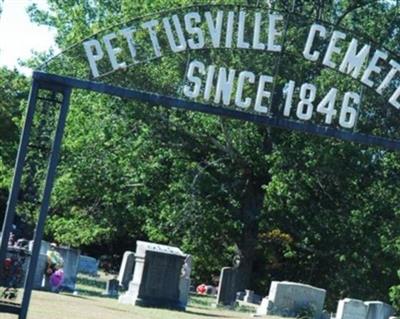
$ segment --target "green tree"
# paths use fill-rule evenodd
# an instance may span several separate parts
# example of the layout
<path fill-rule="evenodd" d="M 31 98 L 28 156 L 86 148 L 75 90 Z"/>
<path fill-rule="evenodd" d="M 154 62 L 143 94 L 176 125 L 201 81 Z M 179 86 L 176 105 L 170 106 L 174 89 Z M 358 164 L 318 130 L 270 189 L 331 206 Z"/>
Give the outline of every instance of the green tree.
<path fill-rule="evenodd" d="M 8 189 L 10 185 L 13 171 L 13 167 L 18 145 L 20 129 L 21 118 L 23 106 L 26 102 L 28 94 L 28 82 L 26 78 L 15 70 L 9 70 L 3 67 L 0 70 L 0 211 L 2 217 L 5 210 L 8 194 Z"/>

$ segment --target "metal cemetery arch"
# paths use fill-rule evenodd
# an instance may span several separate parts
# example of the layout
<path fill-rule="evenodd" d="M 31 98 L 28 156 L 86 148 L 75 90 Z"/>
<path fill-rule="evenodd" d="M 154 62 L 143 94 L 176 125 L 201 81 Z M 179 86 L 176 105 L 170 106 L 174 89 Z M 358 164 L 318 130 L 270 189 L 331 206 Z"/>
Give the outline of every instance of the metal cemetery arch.
<path fill-rule="evenodd" d="M 393 150 L 400 150 L 400 133 L 396 129 L 400 123 L 400 75 L 399 56 L 388 50 L 382 51 L 362 36 L 352 37 L 356 33 L 325 22 L 304 17 L 291 10 L 285 12 L 252 6 L 215 5 L 199 6 L 171 10 L 133 20 L 103 31 L 76 45 L 50 60 L 33 74 L 33 82 L 14 172 L 14 176 L 3 227 L 0 248 L 0 268 L 6 256 L 8 240 L 15 215 L 22 175 L 28 150 L 35 111 L 38 103 L 47 103 L 59 111 L 52 146 L 48 160 L 48 168 L 30 262 L 27 273 L 21 305 L 0 305 L 0 311 L 18 314 L 20 319 L 26 319 L 45 221 L 47 215 L 72 89 L 82 89 L 150 103 L 228 117 L 270 126 L 288 129 L 372 145 L 380 145 Z M 321 79 L 340 88 L 319 93 L 312 82 L 319 83 Z M 156 87 L 161 76 L 172 77 L 168 86 Z M 245 66 L 252 70 L 234 70 L 235 64 L 244 65 L 247 58 L 250 64 Z M 216 57 L 223 61 L 223 65 L 212 65 Z M 151 65 L 158 63 L 158 69 L 152 70 Z M 342 77 L 340 83 L 336 83 L 338 75 Z M 160 75 L 160 69 L 169 73 Z M 361 109 L 364 103 L 368 109 Z M 250 33 L 253 39 L 246 38 Z"/>

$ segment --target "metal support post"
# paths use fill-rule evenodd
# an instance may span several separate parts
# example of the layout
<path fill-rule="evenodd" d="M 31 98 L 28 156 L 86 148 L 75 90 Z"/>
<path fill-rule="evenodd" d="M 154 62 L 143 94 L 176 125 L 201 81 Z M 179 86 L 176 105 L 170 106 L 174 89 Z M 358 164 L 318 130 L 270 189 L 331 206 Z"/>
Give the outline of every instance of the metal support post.
<path fill-rule="evenodd" d="M 25 282 L 24 291 L 19 318 L 20 319 L 26 319 L 32 292 L 35 272 L 40 251 L 40 247 L 43 235 L 44 227 L 50 203 L 50 199 L 55 177 L 64 130 L 69 107 L 71 88 L 66 87 L 63 92 L 63 99 L 52 148 L 49 161 L 48 168 L 39 216 L 36 229 L 35 230 L 34 239 L 31 258 Z"/>

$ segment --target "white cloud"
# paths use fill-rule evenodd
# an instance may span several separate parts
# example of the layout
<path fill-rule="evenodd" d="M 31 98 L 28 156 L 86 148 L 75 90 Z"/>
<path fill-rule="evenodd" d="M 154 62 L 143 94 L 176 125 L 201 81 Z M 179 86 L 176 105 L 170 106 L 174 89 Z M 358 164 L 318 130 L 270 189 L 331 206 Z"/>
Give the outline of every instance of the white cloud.
<path fill-rule="evenodd" d="M 32 56 L 32 50 L 39 51 L 46 51 L 55 45 L 54 41 L 55 31 L 43 26 L 39 26 L 31 22 L 25 8 L 34 3 L 35 3 L 41 8 L 47 8 L 47 0 L 5 0 L 3 7 L 3 11 L 0 20 L 0 65 L 10 68 L 16 67 L 26 74 L 30 74 L 32 70 L 18 66 L 18 59 L 27 59 Z"/>

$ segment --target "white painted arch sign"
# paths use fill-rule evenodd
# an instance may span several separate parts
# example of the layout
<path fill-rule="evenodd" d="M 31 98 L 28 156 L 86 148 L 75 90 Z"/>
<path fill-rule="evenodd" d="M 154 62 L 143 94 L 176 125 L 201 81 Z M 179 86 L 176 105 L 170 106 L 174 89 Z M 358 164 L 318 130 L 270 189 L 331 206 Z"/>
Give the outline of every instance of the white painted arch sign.
<path fill-rule="evenodd" d="M 397 127 L 400 122 L 400 60 L 397 54 L 377 45 L 365 36 L 321 21 L 312 20 L 290 12 L 275 11 L 257 7 L 245 6 L 202 5 L 172 10 L 132 20 L 96 34 L 50 61 L 43 71 L 54 73 L 111 85 L 146 93 L 150 93 L 219 109 L 219 114 L 226 110 L 246 119 L 264 117 L 265 123 L 294 129 L 301 128 L 312 133 L 330 132 L 326 135 L 358 141 L 365 139 L 353 138 L 348 134 L 363 134 L 377 137 L 378 145 L 381 138 L 393 141 L 400 139 Z M 75 74 L 72 68 L 60 67 L 66 61 L 85 65 L 86 74 Z"/>

